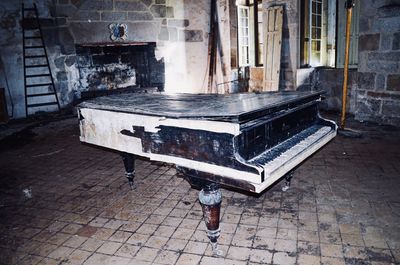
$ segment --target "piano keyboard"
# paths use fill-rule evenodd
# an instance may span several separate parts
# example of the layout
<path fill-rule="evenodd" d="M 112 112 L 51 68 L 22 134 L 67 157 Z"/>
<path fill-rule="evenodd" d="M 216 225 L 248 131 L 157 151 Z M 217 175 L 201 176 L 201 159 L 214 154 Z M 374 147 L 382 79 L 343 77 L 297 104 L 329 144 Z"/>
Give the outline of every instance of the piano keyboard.
<path fill-rule="evenodd" d="M 274 174 L 280 169 L 286 173 L 291 170 L 294 166 L 289 165 L 291 160 L 296 159 L 302 161 L 308 156 L 302 158 L 302 154 L 313 147 L 317 149 L 334 137 L 336 131 L 331 126 L 315 125 L 306 129 L 289 139 L 283 142 L 271 149 L 248 161 L 248 163 L 264 168 L 266 179 Z M 291 168 L 285 168 L 286 165 Z"/>

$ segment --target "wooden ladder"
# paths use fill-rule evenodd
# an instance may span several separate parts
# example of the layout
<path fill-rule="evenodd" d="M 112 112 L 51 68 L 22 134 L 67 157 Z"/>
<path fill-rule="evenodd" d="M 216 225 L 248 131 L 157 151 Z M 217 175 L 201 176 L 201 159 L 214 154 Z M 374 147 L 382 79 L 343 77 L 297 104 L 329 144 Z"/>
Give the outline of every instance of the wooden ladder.
<path fill-rule="evenodd" d="M 22 22 L 23 44 L 23 56 L 24 78 L 25 104 L 26 116 L 34 114 L 38 111 L 51 112 L 56 111 L 60 111 L 60 106 L 52 75 L 47 53 L 43 38 L 42 31 L 40 26 L 36 4 L 33 4 L 33 8 L 26 8 L 22 3 Z"/>

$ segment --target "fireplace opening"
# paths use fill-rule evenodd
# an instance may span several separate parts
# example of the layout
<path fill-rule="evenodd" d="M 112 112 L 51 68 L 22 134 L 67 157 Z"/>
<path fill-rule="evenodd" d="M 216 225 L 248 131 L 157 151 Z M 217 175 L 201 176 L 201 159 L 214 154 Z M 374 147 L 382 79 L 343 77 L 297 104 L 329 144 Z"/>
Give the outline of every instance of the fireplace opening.
<path fill-rule="evenodd" d="M 137 92 L 151 90 L 163 91 L 165 80 L 165 67 L 163 59 L 157 60 L 155 56 L 156 43 L 95 43 L 93 44 L 76 44 L 77 64 L 80 78 L 81 94 L 82 99 L 104 95 L 128 91 Z"/>

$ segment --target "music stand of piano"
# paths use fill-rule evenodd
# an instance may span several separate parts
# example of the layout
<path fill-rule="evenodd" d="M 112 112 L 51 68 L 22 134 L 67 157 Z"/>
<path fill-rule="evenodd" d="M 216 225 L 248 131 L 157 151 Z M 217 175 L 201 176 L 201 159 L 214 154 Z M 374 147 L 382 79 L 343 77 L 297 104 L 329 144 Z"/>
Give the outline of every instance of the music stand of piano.
<path fill-rule="evenodd" d="M 320 117 L 318 107 L 323 92 L 292 92 L 249 93 L 224 95 L 210 94 L 180 94 L 170 95 L 158 93 L 150 94 L 121 94 L 102 97 L 81 103 L 78 108 L 80 128 L 80 141 L 120 151 L 122 156 L 130 186 L 134 189 L 134 162 L 137 155 L 151 160 L 175 164 L 179 172 L 189 181 L 192 186 L 200 189 L 199 198 L 202 207 L 208 236 L 217 255 L 217 240 L 220 234 L 219 223 L 219 215 L 222 198 L 220 186 L 229 187 L 259 194 L 283 177 L 286 181 L 285 190 L 289 187 L 293 169 L 336 136 L 337 127 L 335 123 Z"/>

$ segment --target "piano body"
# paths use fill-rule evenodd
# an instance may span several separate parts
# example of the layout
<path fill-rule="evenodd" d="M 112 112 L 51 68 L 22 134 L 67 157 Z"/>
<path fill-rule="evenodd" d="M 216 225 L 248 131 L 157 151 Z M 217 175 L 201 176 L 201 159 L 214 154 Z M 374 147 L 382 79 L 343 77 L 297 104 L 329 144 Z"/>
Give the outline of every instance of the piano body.
<path fill-rule="evenodd" d="M 292 170 L 304 160 L 326 144 L 336 135 L 336 124 L 319 116 L 318 106 L 322 92 L 303 92 L 290 91 L 286 92 L 252 93 L 222 95 L 212 94 L 123 94 L 103 97 L 84 102 L 79 105 L 80 141 L 120 151 L 122 155 L 129 182 L 133 188 L 134 166 L 135 156 L 145 157 L 152 160 L 176 164 L 177 168 L 192 185 L 201 188 L 199 199 L 203 209 L 209 237 L 217 254 L 216 242 L 219 235 L 219 210 L 222 196 L 219 187 L 221 185 L 255 193 L 260 193 L 281 178 L 286 177 L 288 187 Z"/>

